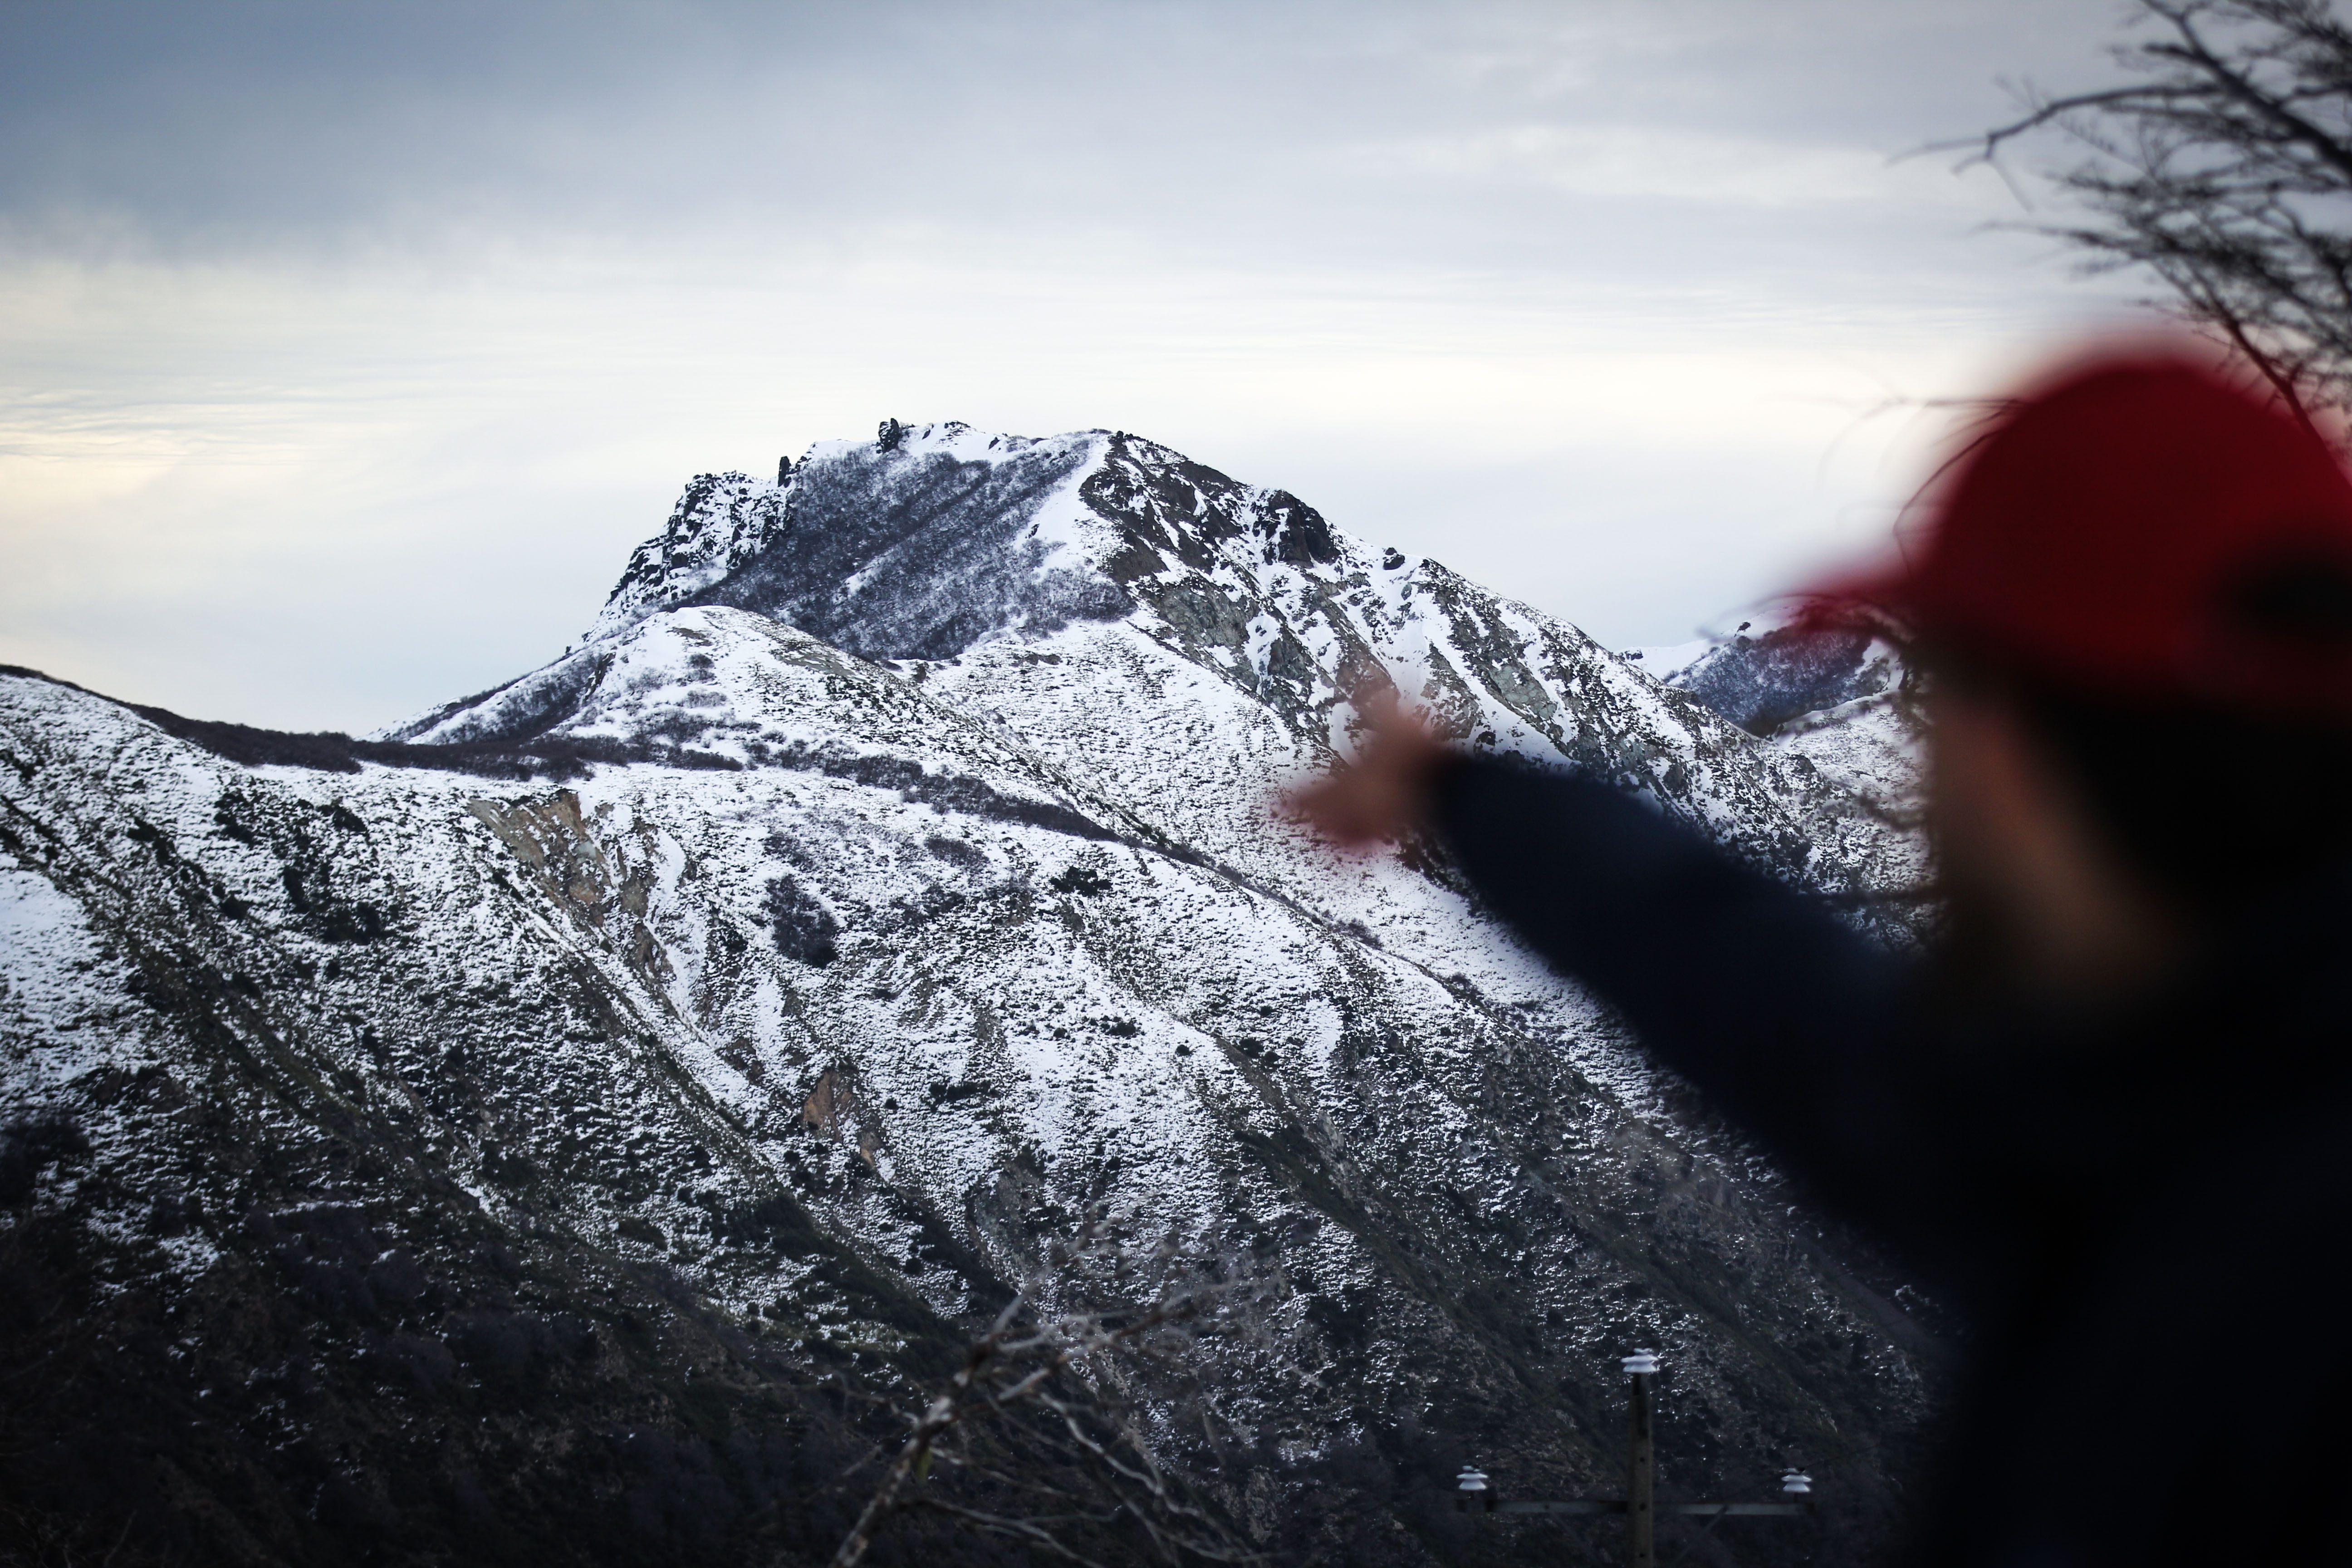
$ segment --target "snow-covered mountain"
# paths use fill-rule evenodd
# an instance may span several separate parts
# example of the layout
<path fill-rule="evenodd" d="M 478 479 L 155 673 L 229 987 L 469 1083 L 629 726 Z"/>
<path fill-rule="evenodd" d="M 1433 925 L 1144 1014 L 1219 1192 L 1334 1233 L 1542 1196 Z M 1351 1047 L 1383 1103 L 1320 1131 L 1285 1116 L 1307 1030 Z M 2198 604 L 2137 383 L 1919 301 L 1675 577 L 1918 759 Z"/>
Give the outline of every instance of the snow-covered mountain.
<path fill-rule="evenodd" d="M 1605 773 L 1787 878 L 1864 906 L 1916 880 L 1916 852 L 1843 754 L 1855 702 L 1764 740 L 1574 630 L 1422 560 L 1360 543 L 1287 492 L 1251 488 L 1123 432 L 1030 439 L 889 422 L 876 441 L 821 443 L 776 482 L 698 477 L 580 643 L 541 669 L 362 742 L 191 723 L 24 673 L 0 677 L 0 909 L 8 1234 L 54 1294 L 143 1349 L 108 1406 L 153 1540 L 289 1560 L 483 1552 L 467 1518 L 563 1554 L 823 1559 L 856 1489 L 844 1467 L 1013 1289 L 1051 1309 L 1129 1309 L 1173 1279 L 1220 1278 L 1223 1317 L 1147 1402 L 1155 1451 L 1268 1549 L 1307 1560 L 1419 1563 L 1485 1549 L 1443 1505 L 1450 1466 L 1469 1456 L 1522 1489 L 1605 1491 L 1618 1451 L 1615 1355 L 1641 1344 L 1667 1353 L 1667 1484 L 1750 1491 L 1793 1458 L 1823 1476 L 1833 1538 L 1857 1547 L 1884 1531 L 1889 1475 L 1922 1408 L 1923 1334 L 1892 1284 L 1821 1236 L 1752 1153 L 1643 1066 L 1609 1016 L 1508 942 L 1424 845 L 1340 862 L 1269 809 L 1275 790 L 1347 754 L 1364 698 L 1394 687 L 1468 745 Z M 26 1475 L 62 1519 L 96 1463 L 28 1413 Z M 1796 1560 L 1812 1538 L 1743 1548 L 1743 1562 Z M 58 1328 L 59 1365 L 97 1352 Z"/>
<path fill-rule="evenodd" d="M 1925 887 L 1927 876 L 1918 745 L 1922 732 L 1910 674 L 1898 650 L 1866 629 L 1831 630 L 1805 624 L 1801 600 L 1781 610 L 1755 613 L 1730 631 L 1669 647 L 1629 649 L 1625 656 L 1660 683 L 1688 694 L 1758 738 L 1762 750 L 1793 767 L 1810 768 L 1837 792 L 1858 804 L 1885 828 L 1879 875 L 1899 863 L 1915 890 Z"/>

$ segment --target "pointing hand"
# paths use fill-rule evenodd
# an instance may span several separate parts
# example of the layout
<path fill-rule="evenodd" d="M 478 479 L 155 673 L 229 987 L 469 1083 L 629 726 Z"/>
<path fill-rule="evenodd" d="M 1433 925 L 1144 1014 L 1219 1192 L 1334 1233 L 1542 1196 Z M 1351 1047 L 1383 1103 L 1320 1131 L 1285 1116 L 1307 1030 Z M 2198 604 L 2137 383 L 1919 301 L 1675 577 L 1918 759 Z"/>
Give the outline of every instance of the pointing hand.
<path fill-rule="evenodd" d="M 1323 778 L 1287 792 L 1281 803 L 1285 815 L 1348 849 L 1362 849 L 1377 843 L 1393 841 L 1422 823 L 1428 807 L 1432 780 L 1447 753 L 1423 713 L 1403 710 L 1392 689 L 1384 689 L 1359 704 L 1367 726 L 1356 759 Z"/>

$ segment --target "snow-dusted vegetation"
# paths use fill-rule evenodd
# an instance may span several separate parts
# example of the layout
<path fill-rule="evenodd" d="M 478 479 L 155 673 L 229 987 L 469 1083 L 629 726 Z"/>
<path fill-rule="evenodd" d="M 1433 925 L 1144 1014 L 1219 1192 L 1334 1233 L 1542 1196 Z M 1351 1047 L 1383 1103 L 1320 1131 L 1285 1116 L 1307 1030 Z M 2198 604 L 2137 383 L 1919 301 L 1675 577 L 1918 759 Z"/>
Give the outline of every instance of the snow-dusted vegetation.
<path fill-rule="evenodd" d="M 545 668 L 365 742 L 207 730 L 26 674 L 0 676 L 0 1093 L 11 1266 L 57 1302 L 41 1353 L 89 1359 L 68 1320 L 146 1348 L 110 1420 L 178 1434 L 155 1516 L 193 1542 L 226 1519 L 280 1558 L 333 1560 L 370 1531 L 427 1554 L 469 1517 L 641 1552 L 822 1558 L 857 1500 L 854 1457 L 1015 1290 L 1046 1310 L 1118 1313 L 1188 1279 L 1218 1282 L 1215 1329 L 1129 1389 L 1159 1457 L 1269 1550 L 1362 1563 L 1447 1559 L 1466 1528 L 1443 1509 L 1448 1467 L 1466 1455 L 1530 1488 L 1594 1490 L 1616 1459 L 1615 1355 L 1638 1344 L 1667 1354 L 1667 1482 L 1748 1489 L 1789 1460 L 1811 1464 L 1843 1540 L 1879 1529 L 1887 1465 L 1922 1409 L 1923 1333 L 1866 1264 L 1826 1243 L 1766 1166 L 1644 1067 L 1609 1016 L 1511 943 L 1421 844 L 1341 862 L 1278 816 L 1276 792 L 1348 753 L 1360 700 L 1393 687 L 1468 745 L 1611 775 L 1783 876 L 1863 908 L 1916 879 L 1916 846 L 1887 822 L 1909 761 L 1886 681 L 1811 715 L 1760 738 L 1564 625 L 1132 436 L 1092 431 L 1039 441 L 894 423 L 877 442 L 822 444 L 777 483 L 698 478 L 581 643 Z"/>

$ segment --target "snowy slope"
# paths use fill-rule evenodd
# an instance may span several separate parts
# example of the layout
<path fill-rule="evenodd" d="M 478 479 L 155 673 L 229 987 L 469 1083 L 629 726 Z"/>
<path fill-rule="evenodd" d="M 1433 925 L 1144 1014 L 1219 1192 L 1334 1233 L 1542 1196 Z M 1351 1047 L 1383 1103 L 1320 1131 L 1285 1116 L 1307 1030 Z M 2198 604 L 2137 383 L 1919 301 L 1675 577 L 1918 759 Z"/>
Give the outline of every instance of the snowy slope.
<path fill-rule="evenodd" d="M 1857 821 L 1851 794 L 1787 766 L 1704 703 L 1657 683 L 1570 626 L 1475 586 L 1434 562 L 1363 546 L 1288 493 L 1244 486 L 1139 437 L 1096 432 L 1037 441 L 984 435 L 954 423 L 898 430 L 887 444 L 821 443 L 779 487 L 729 474 L 695 479 L 660 537 L 639 548 L 583 647 L 486 699 L 398 727 L 390 737 L 432 742 L 540 732 L 588 701 L 614 636 L 661 606 L 696 603 L 741 605 L 893 666 L 1103 791 L 1171 837 L 1231 858 L 1344 918 L 1371 918 L 1419 884 L 1341 878 L 1265 820 L 1270 785 L 1323 769 L 1349 750 L 1360 697 L 1396 689 L 1465 743 L 1617 777 L 1779 872 L 1838 893 L 1899 886 L 1906 861 L 1874 823 Z"/>
<path fill-rule="evenodd" d="M 1881 826 L 1876 871 L 1882 893 L 1922 889 L 1929 875 L 1921 791 L 1923 731 L 1908 672 L 1898 649 L 1866 631 L 1806 629 L 1793 608 L 1752 614 L 1732 632 L 1667 647 L 1627 650 L 1627 658 L 1664 686 L 1688 694 L 1757 737 L 1786 770 L 1811 771 L 1832 790 L 1853 802 Z"/>
<path fill-rule="evenodd" d="M 236 763 L 104 699 L 27 677 L 0 677 L 7 1117 L 19 1128 L 71 1124 L 89 1150 L 46 1166 L 30 1202 L 120 1248 L 123 1270 L 202 1296 L 205 1280 L 276 1267 L 247 1217 L 350 1208 L 389 1226 L 454 1209 L 566 1278 L 678 1279 L 673 1310 L 767 1357 L 900 1399 L 931 1352 L 1018 1288 L 1047 1305 L 1116 1309 L 1204 1270 L 1226 1279 L 1236 1315 L 1157 1405 L 1156 1441 L 1277 1549 L 1349 1561 L 1428 1561 L 1421 1509 L 1449 1453 L 1585 1490 L 1614 1462 L 1615 1353 L 1662 1345 L 1675 1371 L 1669 1472 L 1691 1486 L 1750 1489 L 1788 1458 L 1846 1481 L 1851 1540 L 1879 1530 L 1883 1476 L 1922 1408 L 1921 1333 L 1853 1258 L 1834 1259 L 1765 1166 L 1650 1074 L 1593 1004 L 1509 945 L 1420 846 L 1340 864 L 1268 811 L 1270 792 L 1348 751 L 1359 693 L 1393 684 L 1469 744 L 1607 772 L 1790 878 L 1841 892 L 1900 886 L 1907 854 L 1822 760 L 1753 737 L 1564 626 L 1423 561 L 1367 549 L 1286 492 L 1245 487 L 1143 440 L 1099 431 L 1031 442 L 940 425 L 815 447 L 782 485 L 698 478 L 580 645 L 548 667 L 352 749 L 348 770 Z M 425 1288 L 345 1332 L 365 1359 L 471 1342 Z M 432 1279 L 479 1251 L 404 1243 Z M 275 1142 L 319 1152 L 273 1165 L 223 1153 Z"/>

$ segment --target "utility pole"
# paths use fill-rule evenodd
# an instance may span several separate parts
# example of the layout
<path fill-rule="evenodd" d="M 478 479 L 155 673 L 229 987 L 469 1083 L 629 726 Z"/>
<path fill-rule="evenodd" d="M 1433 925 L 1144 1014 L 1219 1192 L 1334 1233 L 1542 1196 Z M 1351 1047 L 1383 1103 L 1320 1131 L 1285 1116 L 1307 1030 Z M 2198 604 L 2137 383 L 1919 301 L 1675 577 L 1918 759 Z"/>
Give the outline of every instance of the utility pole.
<path fill-rule="evenodd" d="M 1630 1568 L 1654 1568 L 1654 1449 L 1650 1385 L 1658 1367 L 1654 1353 L 1643 1351 L 1622 1360 L 1630 1383 L 1629 1469 L 1626 1500 L 1627 1521 L 1627 1562 Z"/>
<path fill-rule="evenodd" d="M 1594 1515 L 1622 1513 L 1626 1517 L 1626 1562 L 1629 1568 L 1655 1568 L 1654 1524 L 1658 1514 L 1709 1518 L 1709 1532 L 1727 1516 L 1800 1518 L 1812 1513 L 1810 1476 L 1797 1469 L 1783 1472 L 1780 1502 L 1706 1501 L 1658 1504 L 1654 1497 L 1654 1423 L 1652 1394 L 1659 1360 L 1654 1352 L 1643 1351 L 1621 1358 L 1629 1381 L 1629 1446 L 1626 1490 L 1622 1498 L 1502 1501 L 1483 1471 L 1466 1464 L 1457 1479 L 1457 1508 L 1464 1511 L 1485 1513 Z"/>

